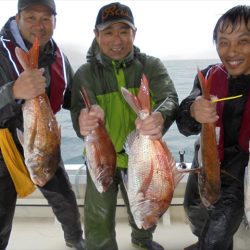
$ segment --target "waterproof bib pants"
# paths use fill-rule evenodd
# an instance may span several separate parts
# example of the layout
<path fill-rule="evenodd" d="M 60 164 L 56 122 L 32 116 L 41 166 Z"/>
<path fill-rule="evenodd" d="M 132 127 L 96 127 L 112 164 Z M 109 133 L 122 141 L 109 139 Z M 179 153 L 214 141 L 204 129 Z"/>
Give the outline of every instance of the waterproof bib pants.
<path fill-rule="evenodd" d="M 222 182 L 220 198 L 213 206 L 206 208 L 202 205 L 198 189 L 198 181 L 197 174 L 190 174 L 188 179 L 184 201 L 184 209 L 189 220 L 192 232 L 199 238 L 199 248 L 197 250 L 233 250 L 233 236 L 238 229 L 242 220 L 244 212 L 244 198 L 243 187 L 238 185 L 227 185 Z"/>
<path fill-rule="evenodd" d="M 53 211 L 58 221 L 61 223 L 64 234 L 65 239 L 73 242 L 79 240 L 82 236 L 82 232 L 79 211 L 76 202 L 76 198 L 70 183 L 66 172 L 62 164 L 61 164 L 54 176 L 43 188 L 38 187 L 44 196 L 47 200 Z M 8 244 L 11 232 L 13 218 L 14 216 L 17 194 L 14 185 L 6 167 L 4 163 L 0 157 L 0 250 L 5 250 Z"/>
<path fill-rule="evenodd" d="M 121 170 L 117 168 L 113 182 L 107 191 L 103 193 L 99 193 L 96 188 L 87 170 L 87 182 L 85 198 L 84 220 L 85 230 L 85 236 L 86 246 L 88 250 L 118 250 L 118 246 L 116 241 L 115 222 L 116 212 L 117 198 L 119 186 L 121 191 L 122 197 L 127 208 L 128 216 L 130 225 L 132 228 L 132 232 L 131 236 L 134 240 L 142 242 L 146 240 L 152 240 L 152 235 L 156 227 L 155 226 L 147 230 L 139 229 L 136 225 L 130 210 L 127 193 L 122 179 Z"/>

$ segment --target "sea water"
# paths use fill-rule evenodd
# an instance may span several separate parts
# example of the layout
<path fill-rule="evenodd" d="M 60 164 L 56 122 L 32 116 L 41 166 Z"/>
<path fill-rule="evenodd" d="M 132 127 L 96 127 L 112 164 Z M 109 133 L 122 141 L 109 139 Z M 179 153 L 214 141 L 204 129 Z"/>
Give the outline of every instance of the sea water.
<path fill-rule="evenodd" d="M 217 59 L 211 60 L 182 60 L 164 61 L 164 63 L 172 80 L 173 80 L 180 102 L 187 96 L 188 96 L 192 88 L 194 79 L 197 72 L 197 68 L 203 69 L 204 68 L 211 64 L 217 63 L 219 61 Z M 78 138 L 72 126 L 72 124 L 69 111 L 63 110 L 57 114 L 57 120 L 61 126 L 62 142 L 61 151 L 62 149 L 62 156 L 65 164 L 80 164 L 84 162 L 82 157 L 83 147 L 83 143 L 82 139 Z M 184 160 L 187 162 L 191 162 L 193 157 L 194 148 L 193 145 L 198 136 L 193 136 L 185 137 L 184 135 L 180 134 L 175 123 L 174 123 L 167 132 L 164 136 L 164 140 L 165 140 L 176 161 L 179 161 L 179 152 L 185 151 Z"/>

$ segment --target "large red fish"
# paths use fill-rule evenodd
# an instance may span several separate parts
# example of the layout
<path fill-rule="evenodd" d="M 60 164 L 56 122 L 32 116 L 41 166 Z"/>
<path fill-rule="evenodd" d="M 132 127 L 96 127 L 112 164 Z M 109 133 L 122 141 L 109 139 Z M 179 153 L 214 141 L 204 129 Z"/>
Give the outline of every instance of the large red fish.
<path fill-rule="evenodd" d="M 25 101 L 22 108 L 23 110 L 23 121 L 24 130 L 22 135 L 18 132 L 19 139 L 23 145 L 25 162 L 32 180 L 36 185 L 43 186 L 51 179 L 59 166 L 60 156 L 60 139 L 61 141 L 60 131 L 58 124 L 51 108 L 47 94 L 43 94 Z M 32 47 L 27 53 L 20 48 L 16 48 L 15 51 L 18 59 L 24 70 L 28 68 L 38 68 L 39 46 L 38 39 L 35 39 Z"/>
<path fill-rule="evenodd" d="M 99 126 L 95 129 L 88 135 L 85 138 L 85 144 L 87 164 L 88 169 L 91 177 L 97 189 L 101 193 L 106 192 L 113 181 L 113 177 L 115 172 L 116 166 L 116 152 L 113 144 L 110 138 L 102 121 L 99 121 Z M 85 104 L 88 111 L 90 111 L 91 107 L 90 101 L 87 94 L 86 90 L 82 89 L 81 93 Z"/>
<path fill-rule="evenodd" d="M 199 172 L 198 176 L 198 180 L 199 190 L 202 202 L 207 207 L 213 204 L 218 200 L 220 193 L 220 188 L 221 184 L 220 177 L 220 165 L 219 154 L 218 154 L 216 138 L 215 123 L 203 123 L 201 131 L 201 157 L 202 165 Z M 199 79 L 202 89 L 202 96 L 208 100 L 211 100 L 210 94 L 210 90 L 212 81 L 213 71 L 206 80 L 205 78 L 200 70 L 198 70 L 198 75 Z"/>
<path fill-rule="evenodd" d="M 135 131 L 128 137 L 128 154 L 129 158 L 128 165 L 128 173 L 127 190 L 132 214 L 138 227 L 146 229 L 152 227 L 166 211 L 170 205 L 175 187 L 184 175 L 176 169 L 176 163 L 167 146 L 162 140 L 152 140 L 145 136 Z M 138 96 L 132 95 L 129 91 L 124 88 L 121 89 L 123 95 L 125 99 L 141 119 L 145 119 L 151 112 L 150 107 L 149 84 L 144 74 L 143 76 Z"/>

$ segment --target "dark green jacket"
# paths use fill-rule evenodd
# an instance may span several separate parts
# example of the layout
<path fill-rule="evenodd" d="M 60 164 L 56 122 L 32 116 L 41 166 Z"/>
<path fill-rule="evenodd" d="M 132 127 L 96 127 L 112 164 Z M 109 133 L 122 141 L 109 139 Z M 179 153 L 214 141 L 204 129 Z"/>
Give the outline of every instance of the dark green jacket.
<path fill-rule="evenodd" d="M 159 110 L 162 114 L 165 121 L 164 128 L 165 133 L 174 121 L 176 117 L 178 106 L 178 98 L 173 84 L 163 63 L 157 58 L 141 53 L 138 48 L 134 47 L 133 50 L 122 62 L 114 61 L 99 52 L 98 44 L 94 40 L 87 57 L 87 63 L 83 64 L 77 71 L 73 80 L 71 106 L 72 104 L 71 114 L 74 128 L 78 136 L 81 137 L 79 130 L 78 117 L 81 109 L 85 107 L 80 92 L 82 86 L 86 89 L 90 98 L 92 104 L 97 104 L 101 106 L 105 114 L 105 125 L 115 147 L 117 154 L 117 165 L 120 167 L 127 167 L 127 156 L 124 151 L 123 147 L 127 137 L 130 132 L 135 129 L 135 123 L 136 115 L 123 98 L 120 90 L 122 85 L 135 94 L 137 94 L 141 81 L 143 72 L 149 80 L 151 100 L 153 105 L 153 109 L 157 108 L 167 97 L 168 99 Z"/>

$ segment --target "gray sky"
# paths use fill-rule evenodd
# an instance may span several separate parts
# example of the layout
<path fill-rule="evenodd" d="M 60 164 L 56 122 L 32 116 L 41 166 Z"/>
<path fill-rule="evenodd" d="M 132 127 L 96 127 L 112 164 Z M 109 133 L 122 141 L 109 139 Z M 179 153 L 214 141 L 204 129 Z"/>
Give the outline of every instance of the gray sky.
<path fill-rule="evenodd" d="M 129 5 L 134 15 L 137 32 L 135 43 L 143 52 L 165 59 L 204 59 L 217 58 L 215 47 L 212 40 L 212 34 L 214 26 L 217 20 L 225 11 L 234 6 L 240 4 L 250 5 L 250 0 L 124 0 L 119 2 Z M 94 36 L 93 29 L 98 11 L 102 6 L 113 1 L 99 0 L 55 0 L 57 7 L 57 26 L 54 35 L 55 39 L 65 52 L 73 63 L 76 64 L 83 62 L 86 52 L 90 45 Z M 9 17 L 16 14 L 17 1 L 13 0 L 0 0 L 1 9 L 0 22 L 1 27 Z"/>

